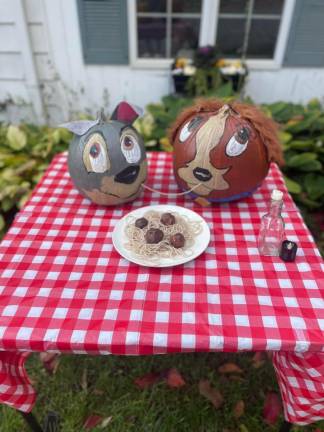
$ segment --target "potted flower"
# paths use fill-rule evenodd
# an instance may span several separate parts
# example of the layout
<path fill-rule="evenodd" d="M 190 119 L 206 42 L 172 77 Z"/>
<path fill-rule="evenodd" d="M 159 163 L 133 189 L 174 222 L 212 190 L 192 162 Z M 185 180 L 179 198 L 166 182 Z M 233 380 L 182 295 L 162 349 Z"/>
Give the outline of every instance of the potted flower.
<path fill-rule="evenodd" d="M 237 92 L 241 90 L 243 86 L 246 77 L 248 73 L 248 69 L 245 63 L 240 60 L 221 59 L 216 62 L 216 65 L 219 69 L 223 82 L 231 82 L 234 91 Z"/>
<path fill-rule="evenodd" d="M 182 94 L 186 93 L 186 86 L 189 79 L 192 76 L 196 73 L 196 68 L 193 64 L 192 59 L 185 57 L 176 58 L 172 66 L 172 75 L 175 89 L 176 93 Z"/>

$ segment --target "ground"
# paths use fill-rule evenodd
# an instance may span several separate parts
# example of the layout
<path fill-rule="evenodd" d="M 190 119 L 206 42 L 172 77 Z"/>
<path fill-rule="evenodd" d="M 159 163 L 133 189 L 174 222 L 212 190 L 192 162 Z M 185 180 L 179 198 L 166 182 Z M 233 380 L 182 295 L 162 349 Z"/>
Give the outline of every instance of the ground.
<path fill-rule="evenodd" d="M 91 430 L 95 432 L 111 431 L 116 432 L 134 431 L 139 432 L 260 432 L 275 432 L 283 419 L 280 415 L 277 423 L 271 426 L 264 421 L 263 407 L 266 395 L 270 392 L 279 392 L 271 362 L 267 358 L 263 363 L 253 362 L 253 353 L 237 354 L 213 353 L 198 353 L 161 356 L 131 357 L 107 356 L 95 357 L 79 355 L 62 355 L 55 374 L 49 375 L 44 369 L 37 354 L 32 354 L 27 363 L 27 369 L 38 392 L 38 397 L 34 412 L 38 418 L 43 418 L 45 412 L 56 411 L 62 419 L 62 432 L 79 432 L 85 430 L 83 426 L 87 418 L 92 415 L 101 415 L 104 421 Z M 143 391 L 137 387 L 133 380 L 150 372 L 162 372 L 170 368 L 176 368 L 184 379 L 186 384 L 180 388 L 170 388 L 163 379 Z M 12 409 L 2 406 L 0 410 L 0 432 L 22 432 L 27 430 L 20 415 Z M 213 387 L 222 393 L 224 400 L 223 405 L 217 410 L 199 391 L 198 384 L 201 379 L 208 379 Z M 229 362 L 234 363 L 242 369 L 241 373 L 226 375 L 222 374 L 218 371 L 218 367 Z M 293 431 L 324 431 L 324 421 L 308 427 L 294 427 Z M 244 401 L 244 411 L 239 418 L 235 417 L 234 408 L 240 400 Z"/>

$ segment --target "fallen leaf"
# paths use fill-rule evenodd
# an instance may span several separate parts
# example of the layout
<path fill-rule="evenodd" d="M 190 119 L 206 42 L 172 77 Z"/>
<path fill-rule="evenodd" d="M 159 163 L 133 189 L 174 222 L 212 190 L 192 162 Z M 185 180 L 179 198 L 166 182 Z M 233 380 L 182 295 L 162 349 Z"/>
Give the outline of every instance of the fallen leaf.
<path fill-rule="evenodd" d="M 104 419 L 103 420 L 100 425 L 100 428 L 104 428 L 112 421 L 113 417 L 111 416 L 108 417 Z"/>
<path fill-rule="evenodd" d="M 172 388 L 178 388 L 183 387 L 186 383 L 179 372 L 176 368 L 172 368 L 168 371 L 167 375 L 166 380 L 168 386 Z"/>
<path fill-rule="evenodd" d="M 55 374 L 59 364 L 60 358 L 60 354 L 57 353 L 41 352 L 39 356 L 42 363 L 46 371 L 51 375 Z"/>
<path fill-rule="evenodd" d="M 237 418 L 241 417 L 244 413 L 245 409 L 245 405 L 243 400 L 239 400 L 236 404 L 233 410 L 234 417 Z"/>
<path fill-rule="evenodd" d="M 205 397 L 213 404 L 216 409 L 220 408 L 223 402 L 223 397 L 219 391 L 211 386 L 209 380 L 200 380 L 199 383 L 199 391 L 201 395 Z"/>
<path fill-rule="evenodd" d="M 93 429 L 93 428 L 103 421 L 103 420 L 102 416 L 92 414 L 86 419 L 83 425 L 83 428 L 89 430 Z"/>
<path fill-rule="evenodd" d="M 271 425 L 275 424 L 278 418 L 282 411 L 282 408 L 281 401 L 277 393 L 273 392 L 269 392 L 266 396 L 263 409 L 263 415 L 265 422 Z"/>
<path fill-rule="evenodd" d="M 161 379 L 161 375 L 157 373 L 152 372 L 135 379 L 134 382 L 140 389 L 145 389 L 150 387 Z"/>
<path fill-rule="evenodd" d="M 260 351 L 255 353 L 252 359 L 252 367 L 256 369 L 257 369 L 263 366 L 265 362 L 265 357 L 264 353 Z"/>
<path fill-rule="evenodd" d="M 238 366 L 234 363 L 226 363 L 224 364 L 218 368 L 218 372 L 222 374 L 233 373 L 243 373 L 243 370 Z"/>

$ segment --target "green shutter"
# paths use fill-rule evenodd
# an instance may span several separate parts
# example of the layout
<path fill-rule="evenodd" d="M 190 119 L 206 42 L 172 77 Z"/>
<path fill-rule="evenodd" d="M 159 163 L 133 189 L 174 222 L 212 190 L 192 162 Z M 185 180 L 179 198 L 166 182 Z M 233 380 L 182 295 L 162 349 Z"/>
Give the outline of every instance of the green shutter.
<path fill-rule="evenodd" d="M 316 67 L 324 66 L 324 0 L 296 0 L 296 3 L 291 25 L 284 61 L 284 66 L 303 67 L 301 66 Z"/>
<path fill-rule="evenodd" d="M 127 0 L 78 0 L 79 19 L 81 32 L 84 60 L 88 64 L 128 64 L 128 34 L 127 11 Z"/>

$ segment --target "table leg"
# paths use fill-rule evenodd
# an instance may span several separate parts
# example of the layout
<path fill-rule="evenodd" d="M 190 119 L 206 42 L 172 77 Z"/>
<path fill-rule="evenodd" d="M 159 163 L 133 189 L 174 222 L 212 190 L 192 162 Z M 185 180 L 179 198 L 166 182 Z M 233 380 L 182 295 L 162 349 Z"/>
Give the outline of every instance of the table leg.
<path fill-rule="evenodd" d="M 28 413 L 20 412 L 23 417 L 25 421 L 33 432 L 59 432 L 60 428 L 60 420 L 58 415 L 54 412 L 49 412 L 46 417 L 44 423 L 44 428 L 41 427 L 38 421 L 35 416 L 31 413 Z"/>
<path fill-rule="evenodd" d="M 25 421 L 33 432 L 44 432 L 38 421 L 32 412 L 28 413 L 23 412 L 19 411 L 24 419 Z"/>
<path fill-rule="evenodd" d="M 279 432 L 289 432 L 293 425 L 293 424 L 288 422 L 284 420 L 279 430 Z"/>

